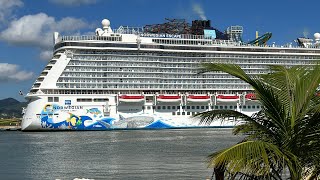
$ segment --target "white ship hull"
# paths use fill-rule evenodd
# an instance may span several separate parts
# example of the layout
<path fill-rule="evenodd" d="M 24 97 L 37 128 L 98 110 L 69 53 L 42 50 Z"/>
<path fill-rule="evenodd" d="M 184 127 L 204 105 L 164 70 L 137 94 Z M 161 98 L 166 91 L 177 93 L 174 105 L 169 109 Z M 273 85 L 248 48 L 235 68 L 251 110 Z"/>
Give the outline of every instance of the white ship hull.
<path fill-rule="evenodd" d="M 122 103 L 117 105 L 116 95 L 102 96 L 110 101 L 106 102 L 77 102 L 77 99 L 82 98 L 98 98 L 98 96 L 86 96 L 80 97 L 75 95 L 73 96 L 59 96 L 59 102 L 47 102 L 48 96 L 44 95 L 42 96 L 36 96 L 32 97 L 33 100 L 29 103 L 23 118 L 22 125 L 22 131 L 29 131 L 54 130 L 105 130 L 128 129 L 156 129 L 179 128 L 219 127 L 221 128 L 232 127 L 240 122 L 228 121 L 221 121 L 217 120 L 209 125 L 199 123 L 199 119 L 193 117 L 192 115 L 203 110 L 191 110 L 192 104 L 187 104 L 190 110 L 186 109 L 181 106 L 175 106 L 169 110 L 159 110 L 151 104 L 146 103 L 142 104 L 140 102 L 136 103 L 128 102 Z M 205 104 L 194 104 L 194 107 L 200 107 L 204 105 L 210 106 L 209 104 Z M 256 111 L 249 111 L 245 113 L 249 115 Z M 162 104 L 161 107 L 167 106 L 166 104 Z"/>

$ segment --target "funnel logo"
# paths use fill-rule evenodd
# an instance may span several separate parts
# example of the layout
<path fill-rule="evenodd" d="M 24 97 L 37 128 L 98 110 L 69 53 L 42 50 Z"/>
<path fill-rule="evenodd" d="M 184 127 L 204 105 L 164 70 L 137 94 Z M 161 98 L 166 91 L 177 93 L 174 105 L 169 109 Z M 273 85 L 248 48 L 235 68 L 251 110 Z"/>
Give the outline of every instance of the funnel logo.
<path fill-rule="evenodd" d="M 71 100 L 65 100 L 65 105 L 71 105 Z"/>

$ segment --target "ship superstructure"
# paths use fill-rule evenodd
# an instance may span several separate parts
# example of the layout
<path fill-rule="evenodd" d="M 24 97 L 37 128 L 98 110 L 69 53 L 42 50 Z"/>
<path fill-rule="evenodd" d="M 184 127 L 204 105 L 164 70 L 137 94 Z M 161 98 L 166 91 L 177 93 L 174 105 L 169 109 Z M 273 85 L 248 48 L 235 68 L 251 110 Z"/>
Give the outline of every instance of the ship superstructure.
<path fill-rule="evenodd" d="M 291 66 L 298 65 L 313 65 L 320 57 L 320 50 L 317 46 L 309 45 L 295 47 L 291 45 L 284 46 L 266 45 L 265 43 L 271 36 L 271 32 L 249 43 L 243 43 L 241 39 L 242 31 L 242 26 L 233 26 L 227 29 L 227 33 L 223 33 L 214 28 L 210 28 L 210 21 L 194 21 L 190 27 L 186 22 L 170 20 L 168 24 L 162 25 L 150 25 L 143 28 L 131 28 L 122 26 L 115 30 L 111 29 L 109 20 L 105 19 L 102 22 L 103 29 L 97 28 L 94 35 L 80 36 L 62 36 L 58 33 L 54 33 L 54 55 L 37 79 L 26 97 L 30 103 L 24 111 L 22 130 L 46 130 L 50 129 L 85 130 L 94 130 L 152 128 L 178 128 L 199 127 L 199 121 L 191 116 L 197 113 L 214 109 L 228 109 L 240 111 L 248 115 L 255 113 L 262 108 L 249 85 L 225 73 L 217 72 L 198 74 L 199 64 L 206 62 L 225 63 L 232 63 L 239 64 L 248 74 L 261 74 L 268 73 L 266 66 L 272 64 Z M 216 121 L 209 126 L 230 127 L 234 126 L 236 122 Z M 175 28 L 168 28 L 174 23 Z M 163 31 L 165 25 L 167 30 Z"/>

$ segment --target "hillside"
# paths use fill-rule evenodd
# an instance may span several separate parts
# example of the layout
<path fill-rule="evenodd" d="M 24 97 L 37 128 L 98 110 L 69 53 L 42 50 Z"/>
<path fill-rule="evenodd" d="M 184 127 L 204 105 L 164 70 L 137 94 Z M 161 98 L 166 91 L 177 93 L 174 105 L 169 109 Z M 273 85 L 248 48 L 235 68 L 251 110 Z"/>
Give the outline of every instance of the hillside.
<path fill-rule="evenodd" d="M 21 111 L 22 113 L 22 107 L 26 107 L 27 105 L 27 103 L 25 102 L 20 102 L 17 100 L 13 98 L 8 98 L 0 100 L 0 118 L 7 118 L 18 117 L 22 117 Z"/>

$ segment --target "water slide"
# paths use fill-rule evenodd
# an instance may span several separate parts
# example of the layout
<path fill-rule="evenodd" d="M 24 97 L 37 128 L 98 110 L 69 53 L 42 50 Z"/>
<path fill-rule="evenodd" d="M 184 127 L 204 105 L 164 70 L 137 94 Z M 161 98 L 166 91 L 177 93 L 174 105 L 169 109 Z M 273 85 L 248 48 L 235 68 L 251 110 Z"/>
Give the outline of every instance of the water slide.
<path fill-rule="evenodd" d="M 256 39 L 253 40 L 246 43 L 246 44 L 257 45 L 261 45 L 265 44 L 271 37 L 272 35 L 273 34 L 269 32 L 267 33 L 266 33 Z"/>

